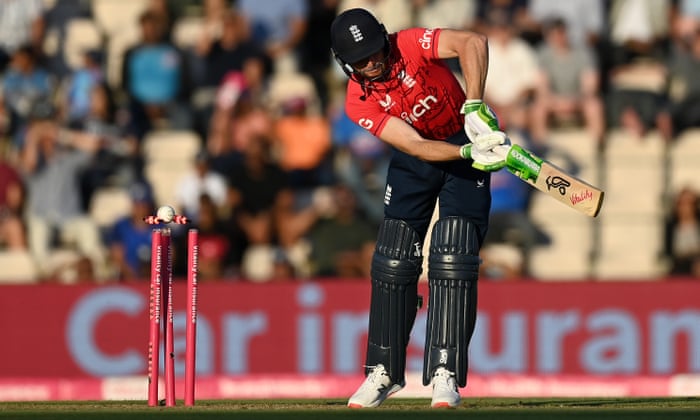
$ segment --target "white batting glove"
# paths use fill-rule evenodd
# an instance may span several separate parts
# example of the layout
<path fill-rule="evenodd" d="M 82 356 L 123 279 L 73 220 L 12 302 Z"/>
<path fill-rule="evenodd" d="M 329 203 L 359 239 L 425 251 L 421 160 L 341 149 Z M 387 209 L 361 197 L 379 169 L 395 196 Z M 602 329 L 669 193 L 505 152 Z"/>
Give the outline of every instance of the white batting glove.
<path fill-rule="evenodd" d="M 478 135 L 471 148 L 471 157 L 473 161 L 472 166 L 477 169 L 487 172 L 497 171 L 506 166 L 506 157 L 510 148 L 510 141 L 504 133 L 500 131 L 493 131 L 495 132 Z"/>
<path fill-rule="evenodd" d="M 469 139 L 474 143 L 478 135 L 500 130 L 498 120 L 493 110 L 480 99 L 465 101 L 462 108 L 461 113 L 465 115 L 464 120 L 464 129 Z"/>

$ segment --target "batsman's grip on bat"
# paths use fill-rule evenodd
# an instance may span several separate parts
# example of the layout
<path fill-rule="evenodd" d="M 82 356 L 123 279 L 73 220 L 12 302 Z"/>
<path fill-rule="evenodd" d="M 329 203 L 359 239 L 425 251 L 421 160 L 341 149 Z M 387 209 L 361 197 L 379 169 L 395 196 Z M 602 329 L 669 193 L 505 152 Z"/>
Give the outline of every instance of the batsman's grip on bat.
<path fill-rule="evenodd" d="M 502 169 L 504 167 L 521 179 L 535 181 L 539 175 L 543 160 L 518 145 L 499 145 L 492 148 L 492 153 L 500 159 L 496 162 L 491 163 L 473 161 L 472 166 L 482 171 L 491 172 Z M 465 144 L 460 149 L 460 154 L 464 159 L 468 159 L 472 158 L 472 152 L 473 144 Z"/>

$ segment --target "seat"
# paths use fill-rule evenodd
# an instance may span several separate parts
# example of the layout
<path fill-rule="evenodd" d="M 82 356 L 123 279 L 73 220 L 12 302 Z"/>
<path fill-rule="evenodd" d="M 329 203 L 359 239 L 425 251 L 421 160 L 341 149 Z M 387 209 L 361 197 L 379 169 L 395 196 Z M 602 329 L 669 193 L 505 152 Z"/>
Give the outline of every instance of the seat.
<path fill-rule="evenodd" d="M 90 202 L 89 211 L 90 216 L 101 229 L 112 225 L 121 218 L 128 215 L 131 211 L 132 201 L 128 191 L 126 189 L 117 187 L 104 187 L 96 190 Z"/>
<path fill-rule="evenodd" d="M 39 277 L 39 272 L 34 260 L 28 251 L 0 251 L 0 267 L 3 267 L 0 271 L 0 284 L 32 284 L 38 281 Z"/>
<path fill-rule="evenodd" d="M 64 51 L 64 58 L 66 63 L 70 68 L 75 69 L 81 67 L 83 62 L 83 55 L 85 51 L 93 49 L 95 50 L 102 49 L 102 35 L 99 28 L 92 19 L 82 18 L 77 18 L 69 21 L 66 28 L 66 37 Z"/>
<path fill-rule="evenodd" d="M 602 224 L 601 231 L 599 258 L 594 269 L 595 277 L 602 280 L 655 280 L 665 274 L 665 267 L 660 257 L 661 253 L 663 233 L 663 218 L 658 215 L 614 215 L 602 214 L 600 222 Z"/>
<path fill-rule="evenodd" d="M 669 155 L 670 165 L 670 186 L 673 192 L 677 192 L 684 187 L 688 186 L 700 191 L 700 128 L 696 128 L 687 130 L 680 134 L 671 147 Z"/>
<path fill-rule="evenodd" d="M 122 69 L 125 52 L 139 41 L 139 32 L 137 27 L 133 26 L 129 26 L 116 33 L 109 36 L 107 42 L 106 78 L 109 85 L 113 88 L 121 87 Z"/>
<path fill-rule="evenodd" d="M 91 6 L 92 14 L 97 25 L 110 37 L 130 26 L 137 26 L 140 14 L 148 7 L 148 1 L 144 0 L 91 0 Z"/>
<path fill-rule="evenodd" d="M 185 17 L 178 19 L 175 23 L 173 30 L 173 40 L 176 46 L 184 50 L 189 50 L 194 48 L 202 35 L 203 29 L 203 19 L 200 17 L 196 17 Z"/>
<path fill-rule="evenodd" d="M 196 132 L 187 130 L 168 130 L 167 129 L 150 131 L 145 137 L 143 146 L 144 154 L 147 162 L 171 162 L 175 165 L 178 161 L 188 163 L 192 162 L 202 146 L 202 142 L 199 136 Z"/>
<path fill-rule="evenodd" d="M 193 169 L 193 162 L 173 164 L 158 162 L 147 163 L 144 172 L 146 179 L 152 187 L 156 206 L 165 205 L 172 205 L 178 213 L 181 209 L 177 207 L 176 196 L 176 188 L 182 177 Z"/>

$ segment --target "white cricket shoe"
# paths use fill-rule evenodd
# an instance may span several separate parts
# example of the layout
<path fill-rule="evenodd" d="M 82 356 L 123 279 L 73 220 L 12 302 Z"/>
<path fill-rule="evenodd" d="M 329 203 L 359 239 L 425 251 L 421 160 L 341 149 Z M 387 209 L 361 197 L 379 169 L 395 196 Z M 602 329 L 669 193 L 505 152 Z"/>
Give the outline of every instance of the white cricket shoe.
<path fill-rule="evenodd" d="M 459 406 L 460 402 L 460 396 L 455 379 L 455 374 L 443 367 L 439 367 L 435 372 L 431 382 L 433 388 L 431 406 L 433 408 L 455 408 Z"/>
<path fill-rule="evenodd" d="M 366 408 L 377 407 L 387 398 L 394 393 L 402 389 L 406 383 L 398 384 L 393 384 L 388 374 L 383 365 L 379 364 L 371 370 L 365 380 L 355 393 L 349 399 L 347 406 L 351 408 Z"/>

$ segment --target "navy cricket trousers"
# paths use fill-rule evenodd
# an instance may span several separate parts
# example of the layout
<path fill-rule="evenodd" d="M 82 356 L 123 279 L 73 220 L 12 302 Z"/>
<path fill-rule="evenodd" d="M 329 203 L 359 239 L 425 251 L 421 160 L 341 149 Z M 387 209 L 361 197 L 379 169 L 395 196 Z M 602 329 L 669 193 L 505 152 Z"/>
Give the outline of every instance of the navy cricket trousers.
<path fill-rule="evenodd" d="M 386 218 L 402 220 L 409 224 L 416 231 L 420 237 L 424 238 L 429 226 L 436 201 L 439 197 L 439 217 L 457 216 L 464 217 L 474 223 L 478 229 L 479 244 L 481 244 L 487 232 L 491 201 L 490 186 L 490 173 L 480 171 L 471 167 L 471 160 L 458 160 L 434 163 L 425 162 L 395 149 L 388 170 L 384 201 L 384 213 Z M 468 140 L 464 131 L 460 132 L 446 140 L 454 144 L 466 144 Z"/>

